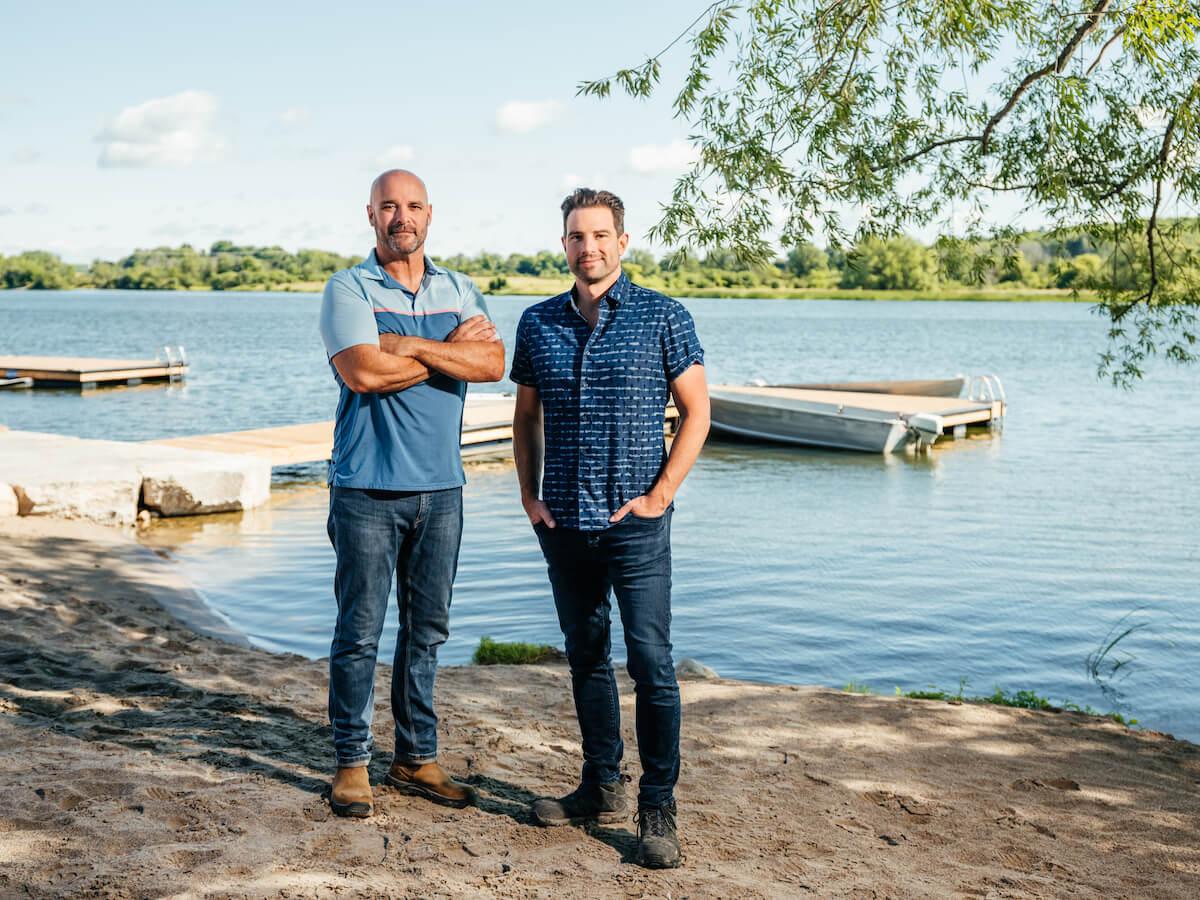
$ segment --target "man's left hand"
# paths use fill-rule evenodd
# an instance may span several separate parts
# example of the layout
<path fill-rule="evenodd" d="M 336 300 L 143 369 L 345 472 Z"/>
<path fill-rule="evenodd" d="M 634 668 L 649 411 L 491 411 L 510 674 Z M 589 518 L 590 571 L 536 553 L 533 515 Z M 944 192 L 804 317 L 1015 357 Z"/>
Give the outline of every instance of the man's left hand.
<path fill-rule="evenodd" d="M 447 335 L 445 341 L 449 343 L 471 341 L 493 341 L 498 340 L 498 335 L 493 323 L 481 314 L 468 318 Z"/>
<path fill-rule="evenodd" d="M 670 499 L 658 498 L 651 494 L 645 494 L 634 498 L 623 505 L 610 517 L 609 522 L 614 523 L 621 521 L 626 515 L 631 514 L 640 518 L 657 518 L 663 515 L 670 504 Z"/>

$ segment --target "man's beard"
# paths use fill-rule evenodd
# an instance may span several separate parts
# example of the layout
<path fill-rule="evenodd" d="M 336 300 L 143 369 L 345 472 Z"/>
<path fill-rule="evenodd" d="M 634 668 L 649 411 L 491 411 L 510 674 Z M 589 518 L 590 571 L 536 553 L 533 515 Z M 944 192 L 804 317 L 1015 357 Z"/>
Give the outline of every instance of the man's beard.
<path fill-rule="evenodd" d="M 414 232 L 410 231 L 402 231 L 398 232 L 388 232 L 384 239 L 386 246 L 394 253 L 400 256 L 408 256 L 414 254 L 422 249 L 424 240 Z M 398 237 L 405 234 L 412 235 L 416 240 L 415 245 L 410 248 L 405 248 L 398 245 Z"/>
<path fill-rule="evenodd" d="M 614 267 L 610 268 L 603 264 L 590 270 L 577 263 L 572 272 L 579 281 L 585 284 L 594 284 L 604 280 L 612 273 Z"/>

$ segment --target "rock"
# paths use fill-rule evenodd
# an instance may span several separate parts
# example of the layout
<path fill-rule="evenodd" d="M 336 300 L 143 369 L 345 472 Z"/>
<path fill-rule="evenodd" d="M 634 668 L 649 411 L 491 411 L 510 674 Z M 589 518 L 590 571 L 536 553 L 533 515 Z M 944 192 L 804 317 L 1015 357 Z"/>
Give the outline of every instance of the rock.
<path fill-rule="evenodd" d="M 691 658 L 686 658 L 679 661 L 675 667 L 676 677 L 683 679 L 714 679 L 720 677 L 716 671 Z"/>
<path fill-rule="evenodd" d="M 143 476 L 141 505 L 164 516 L 178 516 L 242 510 L 262 505 L 269 498 L 271 465 L 268 460 L 256 457 L 200 452 L 157 446 L 155 450 L 170 451 L 170 456 L 143 461 L 139 467 Z"/>
<path fill-rule="evenodd" d="M 3 482 L 0 482 L 0 517 L 13 516 L 18 515 L 19 510 L 17 497 L 15 492 L 11 486 Z"/>
<path fill-rule="evenodd" d="M 143 505 L 164 515 L 180 515 L 248 509 L 268 501 L 270 486 L 270 463 L 266 459 L 128 442 L 88 440 L 58 435 L 8 431 L 0 434 L 0 480 L 12 487 L 18 502 L 18 513 L 84 519 L 108 524 L 127 525 L 135 523 L 141 497 Z"/>

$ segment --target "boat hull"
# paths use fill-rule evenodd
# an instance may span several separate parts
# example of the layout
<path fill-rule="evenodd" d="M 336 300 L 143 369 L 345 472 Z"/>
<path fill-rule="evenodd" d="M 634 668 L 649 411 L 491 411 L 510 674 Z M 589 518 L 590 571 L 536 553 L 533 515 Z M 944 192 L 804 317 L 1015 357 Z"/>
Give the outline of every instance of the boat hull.
<path fill-rule="evenodd" d="M 903 448 L 907 442 L 910 426 L 896 414 L 846 406 L 842 404 L 813 402 L 788 398 L 761 399 L 732 393 L 714 387 L 710 392 L 712 427 L 717 430 L 745 437 L 802 445 L 880 453 L 889 453 Z"/>

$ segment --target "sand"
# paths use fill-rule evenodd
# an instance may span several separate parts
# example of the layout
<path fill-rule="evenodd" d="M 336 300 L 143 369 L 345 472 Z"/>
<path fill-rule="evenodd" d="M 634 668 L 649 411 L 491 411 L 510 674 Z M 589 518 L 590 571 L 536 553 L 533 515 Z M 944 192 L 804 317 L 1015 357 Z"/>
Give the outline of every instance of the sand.
<path fill-rule="evenodd" d="M 325 711 L 326 664 L 195 634 L 165 610 L 188 590 L 118 531 L 40 520 L 0 519 L 0 896 L 177 897 L 1067 897 L 1194 898 L 1200 895 L 1200 746 L 1076 713 L 1017 710 L 716 679 L 683 682 L 682 776 L 678 789 L 684 868 L 653 873 L 634 865 L 635 825 L 546 829 L 531 824 L 526 804 L 536 796 L 564 793 L 575 781 L 581 759 L 565 667 L 443 668 L 437 681 L 442 763 L 481 790 L 479 808 L 452 811 L 377 786 L 374 818 L 348 821 L 330 815 L 325 797 L 332 762 Z M 373 783 L 380 785 L 390 757 L 389 668 L 380 664 Z M 631 685 L 622 677 L 628 773 L 637 778 Z"/>

